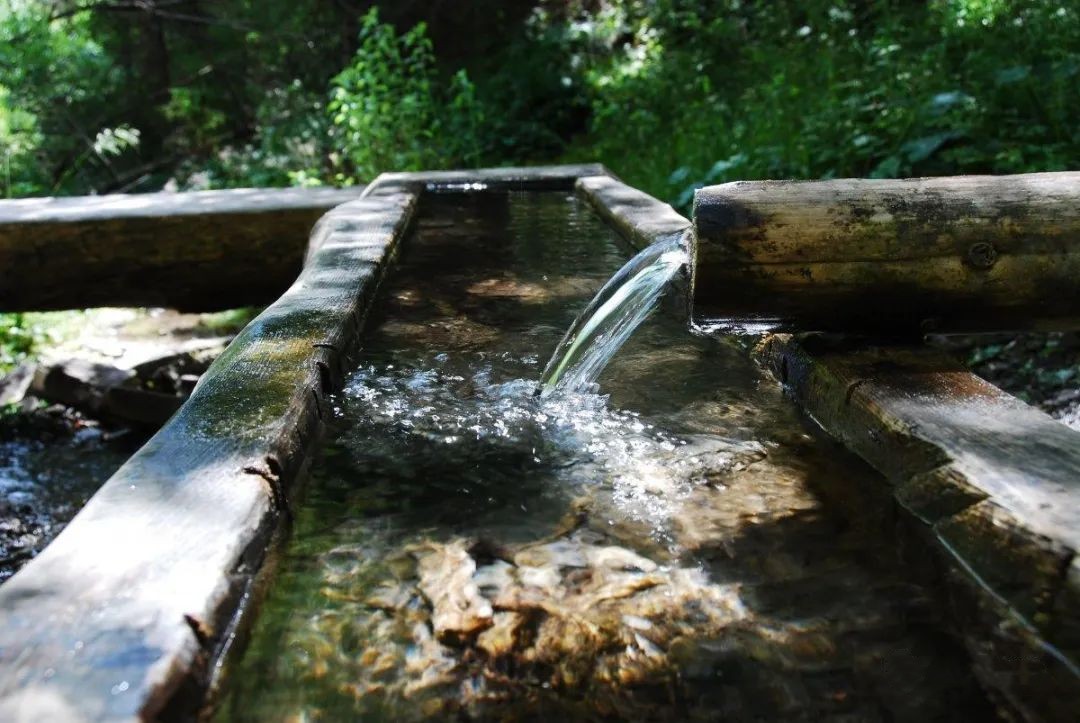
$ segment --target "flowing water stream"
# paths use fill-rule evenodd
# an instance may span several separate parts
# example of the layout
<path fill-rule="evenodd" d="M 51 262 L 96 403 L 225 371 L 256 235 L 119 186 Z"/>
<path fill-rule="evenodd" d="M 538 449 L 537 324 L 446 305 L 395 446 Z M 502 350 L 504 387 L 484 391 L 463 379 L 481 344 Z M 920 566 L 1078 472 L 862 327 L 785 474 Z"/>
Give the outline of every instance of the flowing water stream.
<path fill-rule="evenodd" d="M 571 326 L 557 347 L 542 375 L 539 390 L 542 395 L 561 389 L 576 392 L 588 391 L 594 386 L 597 378 L 615 354 L 653 311 L 677 274 L 686 272 L 689 261 L 686 235 L 680 235 L 659 240 L 640 252 L 611 277 Z"/>
<path fill-rule="evenodd" d="M 370 321 L 357 368 L 335 402 L 335 430 L 315 468 L 244 654 L 229 669 L 214 713 L 218 721 L 406 720 L 613 720 L 970 721 L 993 717 L 932 592 L 910 578 L 898 557 L 891 495 L 878 474 L 806 425 L 775 382 L 752 364 L 744 338 L 688 335 L 684 320 L 659 313 L 640 329 L 608 366 L 584 360 L 591 342 L 621 343 L 631 326 L 610 313 L 590 329 L 586 323 L 564 339 L 567 363 L 550 367 L 544 379 L 559 393 L 534 395 L 541 362 L 582 308 L 626 258 L 618 238 L 571 195 L 475 193 L 425 197 L 418 223 Z M 632 265 L 622 278 L 649 280 L 650 297 L 685 260 L 675 239 Z M 610 284 L 594 308 L 616 299 Z"/>

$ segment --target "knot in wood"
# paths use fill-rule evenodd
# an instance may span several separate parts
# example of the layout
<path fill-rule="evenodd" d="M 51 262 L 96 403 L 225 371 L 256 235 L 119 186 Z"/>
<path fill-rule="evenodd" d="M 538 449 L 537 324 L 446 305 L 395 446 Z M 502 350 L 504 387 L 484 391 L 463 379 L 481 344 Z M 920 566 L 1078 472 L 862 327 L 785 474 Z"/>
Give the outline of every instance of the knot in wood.
<path fill-rule="evenodd" d="M 998 253 L 995 247 L 989 242 L 976 242 L 969 247 L 966 259 L 970 266 L 977 269 L 990 269 L 996 262 L 998 257 Z"/>

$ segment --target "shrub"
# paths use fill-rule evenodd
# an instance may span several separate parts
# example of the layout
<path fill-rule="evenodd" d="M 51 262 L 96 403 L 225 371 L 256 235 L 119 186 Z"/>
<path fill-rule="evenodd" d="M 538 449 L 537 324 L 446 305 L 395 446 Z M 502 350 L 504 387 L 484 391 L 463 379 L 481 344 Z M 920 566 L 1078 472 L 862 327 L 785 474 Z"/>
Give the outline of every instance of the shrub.
<path fill-rule="evenodd" d="M 443 80 L 436 67 L 434 51 L 423 23 L 400 35 L 391 25 L 380 22 L 377 8 L 372 8 L 363 19 L 358 49 L 352 63 L 334 78 L 329 109 L 335 138 L 344 157 L 346 177 L 369 179 L 384 170 L 412 170 L 445 168 L 478 163 L 485 156 L 485 113 L 476 96 L 475 88 L 464 69 Z"/>

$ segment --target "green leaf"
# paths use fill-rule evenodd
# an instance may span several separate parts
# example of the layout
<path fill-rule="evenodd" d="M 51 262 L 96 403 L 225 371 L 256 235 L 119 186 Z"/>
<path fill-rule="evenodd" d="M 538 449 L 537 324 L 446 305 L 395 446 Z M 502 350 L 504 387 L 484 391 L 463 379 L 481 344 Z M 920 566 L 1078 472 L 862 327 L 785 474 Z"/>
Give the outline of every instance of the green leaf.
<path fill-rule="evenodd" d="M 920 162 L 930 157 L 948 142 L 964 137 L 966 133 L 959 131 L 945 131 L 913 140 L 902 145 L 901 151 L 907 160 L 912 163 Z"/>
<path fill-rule="evenodd" d="M 900 173 L 902 159 L 894 154 L 883 159 L 870 173 L 870 178 L 896 178 Z"/>

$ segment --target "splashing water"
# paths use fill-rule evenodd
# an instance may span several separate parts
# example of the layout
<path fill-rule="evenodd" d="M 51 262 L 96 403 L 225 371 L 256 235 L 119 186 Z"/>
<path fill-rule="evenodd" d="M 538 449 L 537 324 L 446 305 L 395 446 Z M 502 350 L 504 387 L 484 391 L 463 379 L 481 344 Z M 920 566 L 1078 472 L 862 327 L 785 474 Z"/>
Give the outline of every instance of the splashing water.
<path fill-rule="evenodd" d="M 662 239 L 640 252 L 619 270 L 601 289 L 571 326 L 557 347 L 542 376 L 538 393 L 543 397 L 556 389 L 579 392 L 591 390 L 598 376 L 619 349 L 656 308 L 669 283 L 689 262 L 686 233 Z"/>

